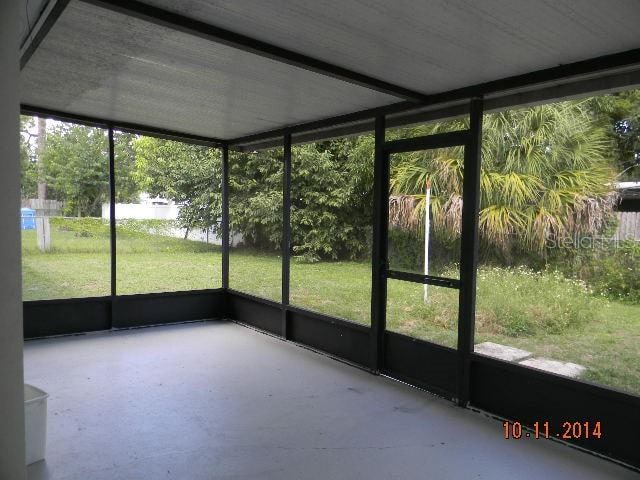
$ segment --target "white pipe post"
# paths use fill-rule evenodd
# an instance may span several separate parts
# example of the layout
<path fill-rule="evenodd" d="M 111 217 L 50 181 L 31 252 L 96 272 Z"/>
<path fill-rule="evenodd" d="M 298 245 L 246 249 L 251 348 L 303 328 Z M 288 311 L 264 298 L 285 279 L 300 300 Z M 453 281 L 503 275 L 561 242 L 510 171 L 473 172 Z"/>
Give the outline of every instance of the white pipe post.
<path fill-rule="evenodd" d="M 424 275 L 429 275 L 429 248 L 430 226 L 430 214 L 431 192 L 431 183 L 428 178 L 426 181 L 425 206 L 425 216 L 424 249 Z M 425 305 L 428 301 L 428 286 L 425 282 L 424 287 L 424 294 L 423 298 Z"/>

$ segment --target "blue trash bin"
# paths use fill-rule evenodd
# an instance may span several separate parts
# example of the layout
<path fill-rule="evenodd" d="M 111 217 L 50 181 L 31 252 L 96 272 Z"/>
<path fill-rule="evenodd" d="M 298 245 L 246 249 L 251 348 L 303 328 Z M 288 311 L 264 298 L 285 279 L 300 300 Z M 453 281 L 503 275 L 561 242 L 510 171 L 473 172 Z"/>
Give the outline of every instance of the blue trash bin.
<path fill-rule="evenodd" d="M 35 209 L 25 208 L 21 208 L 21 230 L 32 230 L 36 229 L 35 217 L 36 213 Z"/>

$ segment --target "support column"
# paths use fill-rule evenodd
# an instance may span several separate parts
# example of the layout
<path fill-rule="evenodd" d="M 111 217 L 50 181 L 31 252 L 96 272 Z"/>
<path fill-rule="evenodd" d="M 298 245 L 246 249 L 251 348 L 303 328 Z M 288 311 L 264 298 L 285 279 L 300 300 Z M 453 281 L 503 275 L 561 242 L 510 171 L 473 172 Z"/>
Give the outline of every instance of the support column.
<path fill-rule="evenodd" d="M 386 271 L 387 251 L 388 209 L 389 183 L 389 159 L 383 149 L 385 138 L 385 116 L 378 116 L 375 120 L 374 197 L 373 224 L 372 267 L 371 323 L 371 358 L 370 365 L 373 370 L 378 371 L 384 368 L 384 335 L 386 327 L 386 304 L 387 288 L 385 275 Z"/>
<path fill-rule="evenodd" d="M 0 88 L 0 176 L 0 268 L 2 272 L 0 278 L 0 479 L 22 480 L 26 477 L 25 460 L 24 404 L 23 377 L 23 331 L 22 308 L 20 218 L 19 99 L 19 62 L 18 27 L 20 20 L 18 9 L 19 2 L 0 2 Z"/>
<path fill-rule="evenodd" d="M 116 196 L 115 173 L 115 157 L 114 134 L 113 127 L 110 125 L 108 129 L 109 166 L 109 210 L 110 232 L 110 274 L 111 296 L 115 297 L 117 292 L 116 287 L 116 225 L 115 212 Z"/>
<path fill-rule="evenodd" d="M 461 236 L 460 292 L 459 299 L 458 344 L 459 365 L 458 372 L 458 404 L 465 407 L 468 403 L 470 396 L 470 356 L 474 347 L 476 292 L 476 284 L 478 257 L 478 225 L 479 207 L 481 194 L 480 185 L 483 107 L 483 99 L 472 99 L 470 106 L 470 140 L 465 146 L 464 158 L 463 201 Z"/>
<path fill-rule="evenodd" d="M 109 328 L 113 328 L 115 315 L 115 305 L 117 292 L 117 288 L 116 284 L 117 280 L 116 236 L 116 229 L 115 206 L 116 202 L 115 167 L 115 149 L 113 125 L 109 124 L 108 129 L 109 176 L 109 217 L 110 239 L 110 307 Z"/>
<path fill-rule="evenodd" d="M 284 134 L 284 160 L 283 183 L 283 219 L 282 242 L 282 310 L 282 336 L 288 339 L 288 308 L 290 301 L 290 266 L 291 244 L 291 227 L 290 222 L 291 200 L 291 133 Z"/>
<path fill-rule="evenodd" d="M 229 289 L 229 265 L 230 247 L 229 212 L 229 150 L 227 145 L 222 146 L 222 220 L 221 218 L 222 226 L 222 289 Z"/>

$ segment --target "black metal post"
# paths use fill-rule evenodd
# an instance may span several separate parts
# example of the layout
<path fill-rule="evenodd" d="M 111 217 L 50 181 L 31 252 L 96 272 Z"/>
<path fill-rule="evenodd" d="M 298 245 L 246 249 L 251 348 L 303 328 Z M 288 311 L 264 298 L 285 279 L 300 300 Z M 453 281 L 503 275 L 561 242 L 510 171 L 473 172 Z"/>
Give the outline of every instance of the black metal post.
<path fill-rule="evenodd" d="M 385 116 L 378 116 L 375 120 L 375 147 L 374 170 L 374 190 L 372 264 L 371 326 L 371 368 L 376 371 L 380 371 L 384 366 L 384 337 L 386 326 L 386 295 L 387 289 L 386 280 L 388 212 L 389 178 L 389 155 L 384 152 L 385 134 Z"/>
<path fill-rule="evenodd" d="M 459 366 L 458 371 L 458 404 L 465 407 L 468 403 L 470 396 L 470 356 L 474 348 L 477 265 L 478 263 L 478 222 L 480 198 L 480 184 L 482 133 L 483 105 L 482 99 L 472 99 L 470 107 L 470 137 L 465 146 L 464 158 L 463 203 L 461 237 L 460 291 L 459 300 L 458 343 Z"/>
<path fill-rule="evenodd" d="M 111 276 L 110 280 L 111 292 L 112 297 L 116 296 L 116 234 L 115 211 L 116 194 L 115 177 L 115 158 L 114 135 L 113 127 L 109 125 L 108 132 L 109 164 L 109 211 L 110 233 L 110 266 Z"/>
<path fill-rule="evenodd" d="M 222 146 L 222 217 L 221 221 L 222 225 L 222 289 L 229 289 L 229 263 L 230 249 L 229 226 L 229 150 L 227 145 Z"/>
<path fill-rule="evenodd" d="M 109 320 L 110 322 L 109 328 L 112 328 L 114 321 L 114 303 L 117 292 L 116 282 L 117 278 L 116 273 L 117 260 L 116 255 L 116 227 L 115 210 L 116 196 L 115 173 L 115 155 L 114 134 L 113 125 L 108 125 L 108 142 L 109 164 L 109 216 L 110 238 L 110 312 Z"/>
<path fill-rule="evenodd" d="M 282 236 L 282 287 L 281 291 L 282 295 L 282 336 L 288 339 L 288 308 L 290 301 L 290 266 L 291 244 L 291 227 L 290 222 L 291 200 L 291 150 L 292 142 L 290 133 L 285 133 L 284 138 L 284 159 L 283 182 L 283 212 L 282 219 L 283 223 Z"/>

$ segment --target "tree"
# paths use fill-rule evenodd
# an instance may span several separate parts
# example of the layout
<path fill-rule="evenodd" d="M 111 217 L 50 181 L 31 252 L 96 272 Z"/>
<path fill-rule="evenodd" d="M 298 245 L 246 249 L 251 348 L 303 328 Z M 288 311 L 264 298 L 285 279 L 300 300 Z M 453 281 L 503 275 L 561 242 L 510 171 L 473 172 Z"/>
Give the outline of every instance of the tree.
<path fill-rule="evenodd" d="M 280 249 L 282 236 L 282 210 L 283 200 L 282 191 L 283 169 L 283 150 L 279 148 L 252 153 L 231 152 L 229 161 L 230 219 L 230 231 L 234 234 L 242 234 L 244 244 L 260 249 L 269 250 Z"/>
<path fill-rule="evenodd" d="M 586 102 L 596 120 L 602 125 L 612 142 L 612 152 L 616 161 L 616 167 L 620 174 L 620 179 L 633 179 L 640 178 L 640 90 L 630 90 L 609 95 L 591 98 Z"/>
<path fill-rule="evenodd" d="M 372 216 L 372 185 L 373 169 L 373 153 L 371 142 L 361 137 L 354 139 L 342 139 L 294 147 L 292 154 L 292 195 L 291 208 L 292 242 L 294 253 L 309 260 L 324 259 L 356 259 L 364 257 L 370 252 Z"/>
<path fill-rule="evenodd" d="M 114 132 L 114 145 L 116 186 L 115 193 L 116 202 L 123 203 L 134 203 L 138 201 L 141 191 L 138 183 L 136 161 L 135 144 L 138 138 L 135 134 L 120 132 Z"/>
<path fill-rule="evenodd" d="M 20 148 L 21 170 L 21 197 L 24 199 L 35 198 L 37 194 L 37 185 L 38 177 L 37 162 L 33 152 L 32 139 L 34 136 L 32 132 L 35 123 L 33 117 L 21 116 L 20 121 Z"/>
<path fill-rule="evenodd" d="M 187 231 L 192 228 L 211 228 L 215 231 L 219 231 L 221 216 L 221 161 L 219 149 L 148 137 L 139 137 L 132 143 L 135 161 L 135 178 L 139 189 L 148 193 L 170 199 L 181 205 L 178 221 Z"/>
<path fill-rule="evenodd" d="M 44 154 L 44 165 L 49 198 L 58 200 L 63 202 L 65 215 L 88 216 L 101 216 L 101 204 L 108 201 L 109 181 L 108 156 L 108 145 L 105 130 L 70 124 L 64 124 L 58 123 L 47 133 L 47 144 Z"/>
<path fill-rule="evenodd" d="M 584 102 L 566 102 L 485 115 L 483 131 L 481 186 L 481 202 L 479 224 L 481 242 L 484 248 L 508 254 L 513 251 L 544 254 L 548 241 L 576 235 L 599 233 L 611 218 L 614 197 L 612 182 L 615 176 L 614 162 L 610 154 L 610 141 L 604 128 L 594 120 Z M 428 178 L 433 184 L 432 211 L 434 229 L 442 238 L 459 236 L 462 205 L 463 147 L 446 149 L 406 154 L 392 172 L 392 200 L 390 204 L 391 221 L 395 226 L 420 230 L 424 213 L 424 185 Z M 448 124 L 435 124 L 418 128 L 420 134 L 436 133 L 446 128 L 467 128 L 461 121 Z"/>
<path fill-rule="evenodd" d="M 47 198 L 47 190 L 46 175 L 45 162 L 46 148 L 47 126 L 46 118 L 38 117 L 37 120 L 37 179 L 38 177 L 37 186 L 37 197 L 39 200 L 43 200 Z"/>
<path fill-rule="evenodd" d="M 307 260 L 328 259 L 334 260 L 362 258 L 368 254 L 370 247 L 372 210 L 373 141 L 370 135 L 292 147 L 291 229 L 293 253 Z M 281 148 L 247 154 L 232 154 L 230 165 L 230 215 L 232 232 L 243 234 L 245 243 L 257 248 L 273 250 L 280 247 L 282 234 L 282 194 L 283 152 Z"/>

